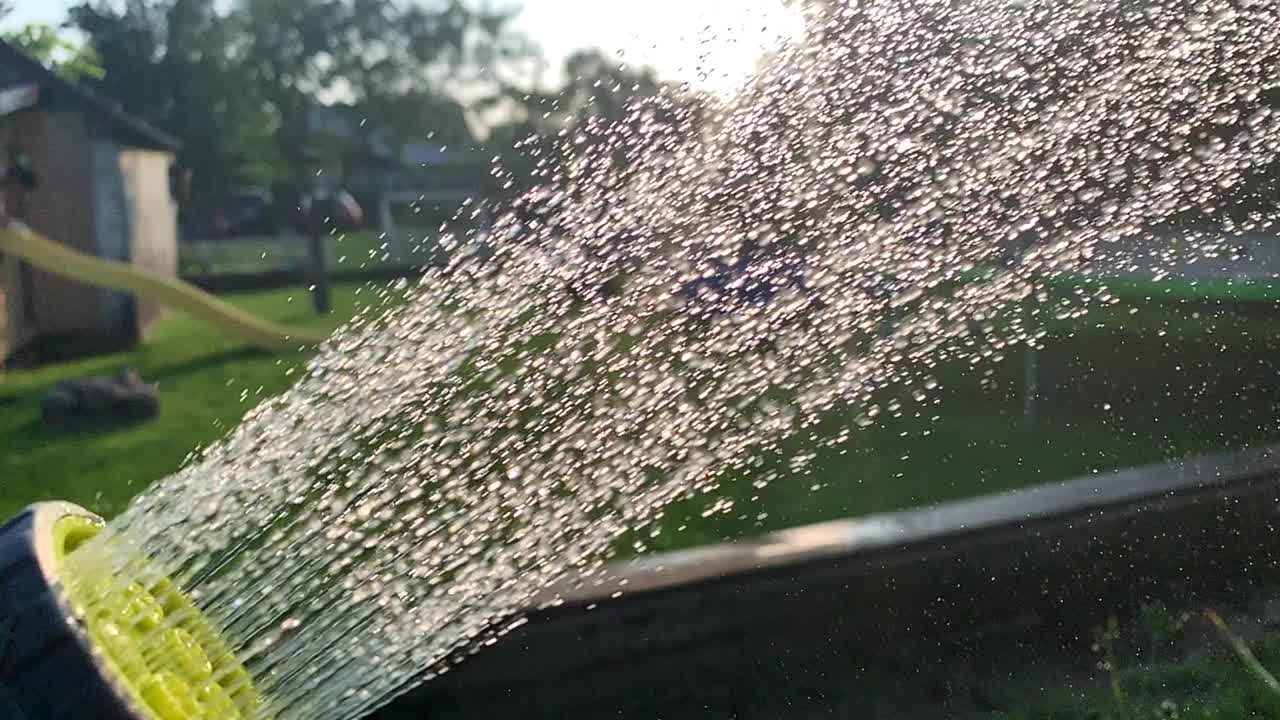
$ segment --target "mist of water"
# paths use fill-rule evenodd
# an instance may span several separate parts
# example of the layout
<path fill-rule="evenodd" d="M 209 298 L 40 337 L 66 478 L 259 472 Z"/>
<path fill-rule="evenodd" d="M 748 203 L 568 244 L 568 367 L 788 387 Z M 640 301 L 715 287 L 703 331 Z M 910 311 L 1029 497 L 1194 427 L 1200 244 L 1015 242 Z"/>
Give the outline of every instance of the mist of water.
<path fill-rule="evenodd" d="M 566 134 L 555 153 L 538 156 L 538 186 L 506 209 L 482 253 L 478 238 L 457 238 L 453 265 L 428 272 L 403 310 L 361 321 L 332 339 L 291 392 L 261 405 L 229 437 L 144 494 L 71 562 L 113 563 L 123 545 L 154 559 L 150 571 L 173 577 L 237 648 L 277 717 L 356 717 L 446 667 L 449 659 L 512 628 L 531 598 L 554 583 L 598 568 L 618 535 L 648 523 L 672 500 L 713 490 L 719 475 L 767 464 L 783 439 L 806 431 L 833 408 L 853 408 L 873 423 L 875 393 L 886 387 L 932 388 L 931 367 L 959 359 L 977 363 L 1039 336 L 1036 313 L 1057 312 L 1041 289 L 1045 276 L 1097 270 L 1094 255 L 1144 245 L 1152 225 L 1191 214 L 1223 231 L 1266 229 L 1266 211 L 1223 221 L 1220 200 L 1277 158 L 1280 118 L 1269 106 L 1277 91 L 1279 4 L 1272 1 L 1146 2 L 1055 0 L 871 1 L 809 6 L 806 38 L 786 47 L 733 101 L 715 105 L 700 121 L 677 94 L 635 103 L 627 124 L 590 123 Z M 1052 303 L 1109 302 L 1105 288 Z M 1213 256 L 1221 247 L 1204 239 L 1190 252 Z M 762 470 L 756 482 L 788 482 Z M 803 454 L 790 462 L 796 473 L 811 459 Z"/>

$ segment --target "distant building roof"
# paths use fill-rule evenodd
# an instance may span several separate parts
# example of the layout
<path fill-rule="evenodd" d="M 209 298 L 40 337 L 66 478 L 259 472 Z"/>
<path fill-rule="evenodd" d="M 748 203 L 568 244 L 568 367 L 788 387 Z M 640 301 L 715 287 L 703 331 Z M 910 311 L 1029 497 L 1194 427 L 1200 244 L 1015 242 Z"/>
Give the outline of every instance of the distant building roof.
<path fill-rule="evenodd" d="M 122 141 L 135 146 L 176 152 L 181 149 L 181 142 L 173 136 L 124 111 L 121 106 L 88 88 L 71 82 L 59 76 L 11 45 L 0 41 L 0 91 L 36 86 L 38 92 L 37 107 L 48 109 L 73 109 L 91 116 L 101 121 Z"/>

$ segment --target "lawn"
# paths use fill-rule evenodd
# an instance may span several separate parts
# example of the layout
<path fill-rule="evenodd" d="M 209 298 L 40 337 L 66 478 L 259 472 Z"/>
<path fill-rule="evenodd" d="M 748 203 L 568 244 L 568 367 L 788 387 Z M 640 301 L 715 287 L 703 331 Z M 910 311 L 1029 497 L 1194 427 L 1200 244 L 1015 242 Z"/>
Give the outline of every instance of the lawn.
<path fill-rule="evenodd" d="M 110 515 L 122 510 L 130 498 L 154 480 L 173 472 L 194 448 L 214 442 L 232 428 L 249 408 L 264 398 L 283 392 L 296 379 L 305 355 L 262 352 L 226 337 L 182 315 L 174 314 L 162 320 L 144 345 L 132 352 L 0 376 L 0 478 L 5 479 L 0 495 L 0 516 L 7 517 L 30 502 L 47 499 L 70 500 Z M 42 428 L 39 409 L 42 398 L 54 384 L 71 378 L 110 373 L 126 367 L 137 368 L 147 382 L 158 383 L 163 404 L 159 420 L 130 429 L 76 434 L 56 434 Z M 260 316 L 286 324 L 320 329 L 335 328 L 363 304 L 375 302 L 372 291 L 358 286 L 339 286 L 334 289 L 334 313 L 323 317 L 314 313 L 305 290 L 286 290 L 230 297 L 231 302 Z"/>
<path fill-rule="evenodd" d="M 1280 403 L 1274 380 L 1280 368 L 1280 314 L 1273 305 L 1136 302 L 1097 309 L 1082 318 L 1050 322 L 1044 348 L 1039 354 L 1040 398 L 1036 420 L 1027 423 L 1023 414 L 1024 354 L 1013 350 L 1000 361 L 977 366 L 953 365 L 936 368 L 942 391 L 921 405 L 906 388 L 884 394 L 876 424 L 854 430 L 844 444 L 820 450 L 804 475 L 757 488 L 755 472 L 727 477 L 713 497 L 694 498 L 669 507 L 654 536 L 641 532 L 640 548 L 666 550 L 848 516 L 896 510 L 1169 459 L 1280 441 Z M 853 425 L 853 413 L 831 416 L 814 434 L 828 437 Z M 790 442 L 782 463 L 814 445 L 799 437 Z M 632 536 L 620 548 L 625 552 L 638 549 Z"/>
<path fill-rule="evenodd" d="M 191 276 L 266 272 L 309 268 L 309 240 L 303 236 L 281 235 L 258 237 L 245 237 L 183 242 L 179 249 L 179 266 L 184 275 Z M 428 228 L 414 227 L 401 227 L 389 235 L 370 230 L 328 235 L 325 240 L 328 264 L 333 271 L 354 271 L 386 265 L 419 265 L 431 263 L 436 257 L 438 233 Z"/>
<path fill-rule="evenodd" d="M 1274 380 L 1280 365 L 1280 314 L 1273 303 L 1158 302 L 1131 295 L 1122 303 L 1073 319 L 1051 320 L 1038 360 L 1041 391 L 1035 420 L 1024 419 L 1024 354 L 1016 348 L 995 362 L 936 367 L 940 390 L 922 401 L 908 388 L 895 388 L 877 400 L 884 409 L 873 426 L 857 427 L 854 409 L 833 413 L 811 433 L 827 438 L 853 428 L 846 442 L 820 450 L 806 471 L 760 487 L 757 472 L 729 475 L 713 496 L 676 502 L 651 526 L 619 540 L 621 554 L 670 550 L 845 516 L 895 510 L 1192 454 L 1273 442 L 1280 440 L 1280 401 Z M 175 313 L 161 322 L 144 346 L 133 352 L 0 377 L 0 517 L 39 499 L 66 499 L 112 516 L 153 481 L 177 470 L 192 450 L 221 438 L 255 404 L 290 387 L 307 356 L 258 352 Z M 983 720 L 1133 720 L 1161 715 L 1173 702 L 1183 718 L 1280 717 L 1280 701 L 1221 651 L 1208 659 L 1155 666 L 1126 655 L 1115 675 L 1077 690 L 1026 688 L 1009 711 Z M 160 387 L 163 406 L 159 420 L 127 430 L 58 435 L 41 427 L 38 405 L 49 388 L 64 379 L 111 372 L 131 366 Z M 317 317 L 302 289 L 231 296 L 232 302 L 266 319 L 316 328 L 334 328 L 364 305 L 378 302 L 376 287 L 338 286 L 333 315 Z M 1280 670 L 1280 639 L 1270 635 L 1254 649 L 1265 664 Z M 779 464 L 814 448 L 812 435 L 791 439 Z"/>
<path fill-rule="evenodd" d="M 821 451 L 805 473 L 759 488 L 755 473 L 727 477 L 715 497 L 692 498 L 670 507 L 656 526 L 621 542 L 623 553 L 672 549 L 844 516 L 900 509 L 1185 455 L 1273 441 L 1280 436 L 1274 378 L 1280 358 L 1280 320 L 1272 305 L 1221 305 L 1138 302 L 1098 310 L 1082 319 L 1053 321 L 1040 358 L 1041 397 L 1037 419 L 1028 423 L 1023 416 L 1023 354 L 1016 349 L 995 363 L 937 367 L 942 390 L 921 404 L 905 388 L 885 394 L 877 424 L 854 430 L 845 443 Z M 10 375 L 0 380 L 0 476 L 6 480 L 0 499 L 0 514 L 7 516 L 31 501 L 54 498 L 75 501 L 111 516 L 150 482 L 176 470 L 190 451 L 223 436 L 252 405 L 289 387 L 304 356 L 267 354 L 226 339 L 178 314 L 163 321 L 148 342 L 136 352 Z M 76 435 L 54 434 L 41 428 L 39 402 L 51 385 L 68 378 L 110 372 L 125 367 L 136 367 L 148 381 L 159 383 L 164 408 L 158 421 L 132 429 Z M 335 315 L 322 318 L 313 315 L 305 291 L 280 291 L 233 297 L 235 303 L 273 321 L 333 328 L 374 293 L 349 285 L 335 291 Z M 852 412 L 832 414 L 816 432 L 831 437 L 854 425 Z M 812 439 L 796 438 L 787 446 L 791 454 L 812 449 Z"/>

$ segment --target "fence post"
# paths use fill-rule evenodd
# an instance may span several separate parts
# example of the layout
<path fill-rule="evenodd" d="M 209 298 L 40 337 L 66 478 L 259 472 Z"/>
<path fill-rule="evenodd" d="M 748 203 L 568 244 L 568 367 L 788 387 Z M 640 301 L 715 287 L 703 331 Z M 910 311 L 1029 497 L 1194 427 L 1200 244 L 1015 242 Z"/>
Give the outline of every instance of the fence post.
<path fill-rule="evenodd" d="M 1028 344 L 1024 352 L 1024 404 L 1023 411 L 1025 424 L 1034 425 L 1038 417 L 1039 373 L 1038 351 L 1033 344 Z"/>
<path fill-rule="evenodd" d="M 310 256 L 312 281 L 311 293 L 314 310 L 320 314 L 328 314 L 332 308 L 330 283 L 326 243 L 324 234 L 314 218 L 310 224 L 309 235 Z"/>
<path fill-rule="evenodd" d="M 1039 284 L 1033 278 L 1031 295 L 1024 303 L 1024 329 L 1029 334 L 1024 351 L 1024 370 L 1023 405 L 1024 425 L 1034 425 L 1038 419 L 1040 387 L 1040 365 L 1039 350 L 1036 345 L 1035 333 L 1030 331 L 1036 315 L 1032 304 L 1036 301 Z"/>

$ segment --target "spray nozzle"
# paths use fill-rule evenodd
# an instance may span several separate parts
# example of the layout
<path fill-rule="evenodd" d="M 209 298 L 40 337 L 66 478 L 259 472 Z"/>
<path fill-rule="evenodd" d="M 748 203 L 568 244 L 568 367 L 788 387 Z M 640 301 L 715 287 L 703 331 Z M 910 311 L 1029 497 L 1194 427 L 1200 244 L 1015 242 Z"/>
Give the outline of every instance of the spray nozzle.
<path fill-rule="evenodd" d="M 128 551 L 103 533 L 103 521 L 73 504 L 47 503 L 30 508 L 0 528 L 0 562 L 16 570 L 0 577 L 0 603 L 7 614 L 13 642 L 4 650 L 13 700 L 28 718 L 88 717 L 130 720 L 253 720 L 265 716 L 250 676 L 219 635 L 215 626 L 181 590 L 139 553 Z"/>

